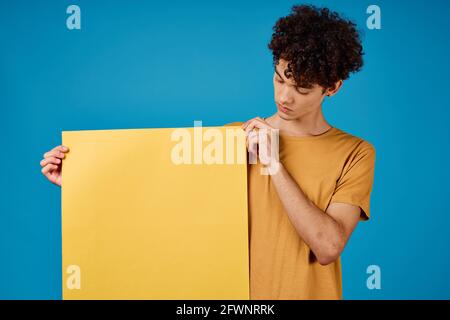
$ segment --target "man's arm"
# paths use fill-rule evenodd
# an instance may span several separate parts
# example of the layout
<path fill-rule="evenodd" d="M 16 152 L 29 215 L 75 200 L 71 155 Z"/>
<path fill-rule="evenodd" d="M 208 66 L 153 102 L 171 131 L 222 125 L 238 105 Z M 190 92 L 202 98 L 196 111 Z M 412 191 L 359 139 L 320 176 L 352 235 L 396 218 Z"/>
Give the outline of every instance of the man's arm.
<path fill-rule="evenodd" d="M 311 249 L 315 255 L 319 263 L 323 265 L 329 264 L 338 259 L 359 220 L 361 207 L 343 203 L 331 203 L 325 212 L 318 208 L 312 201 L 308 199 L 299 186 L 280 162 L 279 170 L 274 174 L 270 176 L 275 186 L 280 199 L 290 220 L 300 236 Z"/>
<path fill-rule="evenodd" d="M 296 182 L 288 172 L 281 162 L 278 168 L 270 176 L 274 184 L 280 199 L 290 220 L 294 226 L 297 232 L 314 253 L 319 263 L 323 265 L 329 264 L 338 259 L 359 220 L 361 208 L 358 206 L 342 203 L 331 203 L 325 212 L 318 208 L 304 193 Z M 244 123 L 242 127 L 248 135 L 253 129 L 273 129 L 259 116 Z M 247 145 L 250 153 L 255 153 L 255 146 L 267 148 L 266 154 L 271 154 L 270 147 L 271 143 L 269 142 L 264 146 L 259 145 L 258 136 L 256 135 L 252 137 L 248 136 Z M 270 142 L 270 134 L 266 139 Z"/>

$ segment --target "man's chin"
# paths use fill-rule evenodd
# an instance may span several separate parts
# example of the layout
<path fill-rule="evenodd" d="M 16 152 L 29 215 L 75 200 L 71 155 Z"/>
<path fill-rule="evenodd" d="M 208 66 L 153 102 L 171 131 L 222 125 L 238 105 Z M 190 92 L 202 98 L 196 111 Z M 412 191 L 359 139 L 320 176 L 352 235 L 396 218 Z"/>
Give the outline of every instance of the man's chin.
<path fill-rule="evenodd" d="M 294 117 L 283 112 L 279 110 L 277 112 L 279 117 L 284 120 L 293 120 L 294 118 Z"/>

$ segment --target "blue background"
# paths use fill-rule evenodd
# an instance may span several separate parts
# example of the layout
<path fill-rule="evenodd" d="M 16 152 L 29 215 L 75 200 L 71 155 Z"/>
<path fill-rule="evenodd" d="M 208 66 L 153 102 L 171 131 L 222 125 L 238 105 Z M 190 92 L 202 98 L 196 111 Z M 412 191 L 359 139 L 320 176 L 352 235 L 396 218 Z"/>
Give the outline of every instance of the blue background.
<path fill-rule="evenodd" d="M 202 120 L 205 127 L 274 114 L 271 53 L 267 48 L 275 21 L 290 11 L 293 1 L 131 1 L 2 1 L 0 5 L 0 121 L 2 149 L 0 191 L 0 299 L 61 299 L 61 262 L 60 189 L 50 183 L 41 175 L 39 163 L 44 152 L 59 144 L 62 130 L 193 126 L 193 120 Z M 330 1 L 308 2 L 329 7 L 356 21 L 364 33 L 365 68 L 345 83 L 343 90 L 324 105 L 325 113 L 330 124 L 372 142 L 377 150 L 376 174 L 372 200 L 372 216 L 370 221 L 359 224 L 343 254 L 344 298 L 349 299 L 371 299 L 450 298 L 449 214 L 447 201 L 449 193 L 449 149 L 448 40 L 450 3 L 446 1 Z M 66 7 L 75 3 L 81 7 L 82 30 L 69 31 L 66 27 Z M 371 4 L 380 5 L 382 12 L 382 30 L 366 29 L 366 8 Z M 366 268 L 373 264 L 381 266 L 381 290 L 368 290 Z"/>

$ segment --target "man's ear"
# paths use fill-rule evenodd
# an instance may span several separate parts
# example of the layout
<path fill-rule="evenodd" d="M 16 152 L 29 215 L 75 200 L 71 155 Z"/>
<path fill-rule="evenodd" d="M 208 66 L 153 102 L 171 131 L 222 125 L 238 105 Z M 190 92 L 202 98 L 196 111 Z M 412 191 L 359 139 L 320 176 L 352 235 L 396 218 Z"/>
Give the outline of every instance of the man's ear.
<path fill-rule="evenodd" d="M 339 80 L 331 87 L 326 90 L 325 93 L 326 96 L 330 97 L 334 95 L 339 91 L 343 84 L 343 81 L 341 80 Z"/>

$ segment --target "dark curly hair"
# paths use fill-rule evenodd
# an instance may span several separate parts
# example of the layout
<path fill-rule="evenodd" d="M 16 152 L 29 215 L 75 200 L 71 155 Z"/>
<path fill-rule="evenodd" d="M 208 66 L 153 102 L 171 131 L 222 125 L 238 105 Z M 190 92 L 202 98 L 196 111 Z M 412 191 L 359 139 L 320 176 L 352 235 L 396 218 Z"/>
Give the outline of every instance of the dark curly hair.
<path fill-rule="evenodd" d="M 288 61 L 288 65 L 284 75 L 288 78 L 293 77 L 297 87 L 311 88 L 316 83 L 325 89 L 333 86 L 337 81 L 347 79 L 351 73 L 359 71 L 363 64 L 363 50 L 359 34 L 356 28 L 356 24 L 343 18 L 337 13 L 325 8 L 320 8 L 310 5 L 297 5 L 292 7 L 292 11 L 288 16 L 280 18 L 273 28 L 272 38 L 268 46 L 272 52 L 274 67 L 282 59 Z"/>

